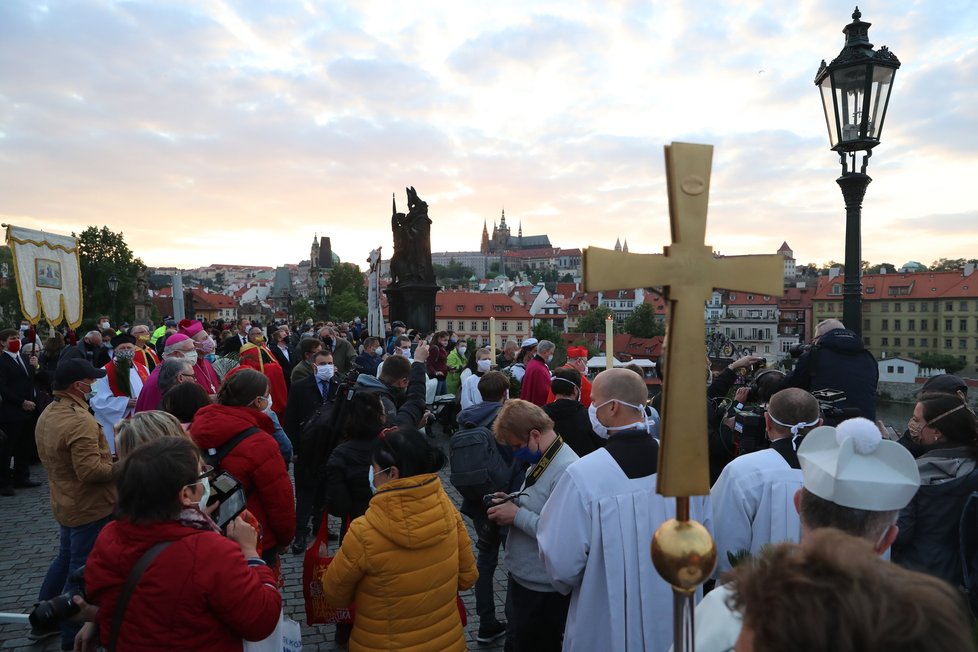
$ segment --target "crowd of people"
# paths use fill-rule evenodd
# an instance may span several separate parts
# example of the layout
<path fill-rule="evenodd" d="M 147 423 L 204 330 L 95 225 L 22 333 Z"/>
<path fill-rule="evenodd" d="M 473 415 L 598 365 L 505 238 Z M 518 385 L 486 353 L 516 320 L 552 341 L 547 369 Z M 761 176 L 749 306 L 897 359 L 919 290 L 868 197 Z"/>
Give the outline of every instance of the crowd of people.
<path fill-rule="evenodd" d="M 83 572 L 85 592 L 78 617 L 32 625 L 32 640 L 60 634 L 62 649 L 167 650 L 232 650 L 273 635 L 282 615 L 282 554 L 302 554 L 323 532 L 339 546 L 321 580 L 327 602 L 338 608 L 356 605 L 352 624 L 335 626 L 336 642 L 353 650 L 465 650 L 459 591 L 475 590 L 478 645 L 505 639 L 505 650 L 668 650 L 673 640 L 672 590 L 654 569 L 647 547 L 659 525 L 676 517 L 676 501 L 655 492 L 661 424 L 641 369 L 616 368 L 590 375 L 586 347 L 569 347 L 564 365 L 555 365 L 556 343 L 532 338 L 504 341 L 497 357 L 484 343 L 453 332 L 421 333 L 395 321 L 386 337 L 369 334 L 362 323 L 206 323 L 189 319 L 115 328 L 104 318 L 78 341 L 57 331 L 42 341 L 29 326 L 0 331 L 0 386 L 3 438 L 0 496 L 40 485 L 30 474 L 35 459 L 44 465 L 61 542 L 38 592 L 39 604 L 75 589 Z M 697 650 L 973 650 L 966 593 L 978 550 L 963 552 L 961 516 L 978 484 L 978 421 L 967 401 L 967 383 L 952 375 L 935 376 L 925 384 L 904 434 L 819 400 L 818 389 L 844 385 L 853 410 L 875 416 L 865 397 L 874 378 L 843 324 L 825 321 L 793 373 L 748 373 L 760 360 L 748 355 L 707 378 L 712 493 L 690 499 L 690 517 L 705 525 L 716 541 L 719 564 L 710 583 L 695 592 Z M 757 404 L 762 440 L 748 444 L 741 417 Z M 502 605 L 492 582 L 502 551 L 508 581 Z M 438 432 L 432 396 L 455 398 L 441 412 Z M 235 510 L 224 486 L 229 482 L 242 501 Z M 441 479 L 447 478 L 461 499 L 457 505 Z M 335 533 L 325 515 L 339 519 Z"/>

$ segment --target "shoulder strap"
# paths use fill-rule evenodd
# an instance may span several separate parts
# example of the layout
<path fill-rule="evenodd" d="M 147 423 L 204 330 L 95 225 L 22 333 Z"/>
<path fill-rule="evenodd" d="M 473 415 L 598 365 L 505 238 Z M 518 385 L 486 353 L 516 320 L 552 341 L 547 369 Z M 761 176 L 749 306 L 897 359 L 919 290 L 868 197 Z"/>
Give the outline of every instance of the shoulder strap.
<path fill-rule="evenodd" d="M 109 652 L 115 652 L 118 637 L 127 605 L 136 586 L 141 576 L 146 569 L 163 550 L 170 545 L 173 541 L 163 541 L 157 543 L 144 553 L 129 573 L 113 615 L 109 642 L 107 648 Z"/>
<path fill-rule="evenodd" d="M 223 459 L 242 441 L 248 437 L 262 431 L 257 427 L 253 426 L 243 431 L 217 448 L 208 449 L 208 453 L 212 466 L 218 467 Z"/>

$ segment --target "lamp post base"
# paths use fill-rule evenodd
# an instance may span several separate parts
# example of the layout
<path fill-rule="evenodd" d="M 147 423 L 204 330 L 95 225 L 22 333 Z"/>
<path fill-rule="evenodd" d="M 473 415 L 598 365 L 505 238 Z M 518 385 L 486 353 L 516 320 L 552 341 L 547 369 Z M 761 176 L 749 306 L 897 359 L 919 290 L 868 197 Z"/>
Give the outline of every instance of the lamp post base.
<path fill-rule="evenodd" d="M 843 322 L 847 329 L 851 330 L 861 337 L 862 333 L 862 316 L 861 305 L 862 301 L 861 280 L 861 209 L 864 196 L 871 179 L 867 174 L 860 172 L 847 172 L 836 180 L 842 191 L 846 208 L 846 219 L 845 270 L 843 290 Z"/>

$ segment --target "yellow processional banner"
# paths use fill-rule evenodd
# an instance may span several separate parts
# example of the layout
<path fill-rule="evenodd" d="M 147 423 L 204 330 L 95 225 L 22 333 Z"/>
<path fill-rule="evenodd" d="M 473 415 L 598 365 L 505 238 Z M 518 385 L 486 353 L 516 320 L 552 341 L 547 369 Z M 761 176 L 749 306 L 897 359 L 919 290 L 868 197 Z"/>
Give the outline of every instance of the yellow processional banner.
<path fill-rule="evenodd" d="M 8 225 L 6 232 L 6 242 L 11 249 L 20 304 L 24 316 L 33 325 L 37 325 L 43 317 L 52 327 L 64 320 L 72 329 L 81 325 L 83 308 L 82 289 L 78 251 L 78 242 L 76 238 Z"/>

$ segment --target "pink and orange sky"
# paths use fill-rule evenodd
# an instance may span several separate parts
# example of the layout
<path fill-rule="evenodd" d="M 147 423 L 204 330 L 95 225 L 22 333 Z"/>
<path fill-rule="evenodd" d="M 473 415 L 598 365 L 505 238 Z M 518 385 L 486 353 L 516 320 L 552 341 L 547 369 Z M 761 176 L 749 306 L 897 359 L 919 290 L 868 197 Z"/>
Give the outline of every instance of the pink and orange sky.
<path fill-rule="evenodd" d="M 508 222 L 565 247 L 610 246 L 625 237 L 632 251 L 659 252 L 669 239 L 662 146 L 672 140 L 715 144 L 708 243 L 726 254 L 773 252 L 787 239 L 800 263 L 843 259 L 844 212 L 814 76 L 821 59 L 838 55 L 854 5 L 836 0 L 790 3 L 761 1 L 681 3 L 664 1 L 414 2 L 128 1 L 44 2 L 0 1 L 0 219 L 64 234 L 101 224 L 120 231 L 146 264 L 191 267 L 213 263 L 277 265 L 305 258 L 314 233 L 329 235 L 340 258 L 361 264 L 376 245 L 390 256 L 390 193 L 404 205 L 404 186 L 413 185 L 430 207 L 434 251 L 477 249 L 484 219 L 491 225 L 505 206 Z M 863 259 L 896 263 L 976 256 L 978 208 L 972 189 L 978 174 L 978 5 L 967 0 L 932 2 L 896 0 L 860 6 L 875 46 L 888 45 L 904 62 L 897 74 L 884 132 L 867 171 L 874 177 L 864 203 Z"/>

